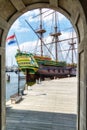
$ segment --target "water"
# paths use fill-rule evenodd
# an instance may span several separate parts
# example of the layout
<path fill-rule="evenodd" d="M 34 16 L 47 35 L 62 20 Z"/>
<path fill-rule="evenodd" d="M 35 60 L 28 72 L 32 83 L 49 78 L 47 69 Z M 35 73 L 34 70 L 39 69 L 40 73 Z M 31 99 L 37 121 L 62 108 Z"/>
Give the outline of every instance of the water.
<path fill-rule="evenodd" d="M 18 74 L 17 74 L 14 72 L 9 72 L 10 78 L 10 82 L 6 81 L 6 100 L 7 102 L 10 98 L 10 96 L 18 92 Z M 25 79 L 21 79 L 20 82 L 20 86 L 19 84 L 21 90 L 22 89 L 23 89 L 25 85 L 26 82 Z M 22 75 L 24 74 L 20 73 L 21 76 L 24 76 Z M 6 75 L 8 74 L 7 72 Z"/>

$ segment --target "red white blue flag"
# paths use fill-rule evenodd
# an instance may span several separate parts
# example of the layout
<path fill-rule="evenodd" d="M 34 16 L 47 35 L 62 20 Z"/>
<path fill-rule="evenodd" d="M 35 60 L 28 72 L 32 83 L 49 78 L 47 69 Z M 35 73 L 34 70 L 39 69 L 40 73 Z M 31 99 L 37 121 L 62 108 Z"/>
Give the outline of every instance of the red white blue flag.
<path fill-rule="evenodd" d="M 6 41 L 8 44 L 9 45 L 16 43 L 16 39 L 15 34 L 10 36 L 6 39 Z"/>

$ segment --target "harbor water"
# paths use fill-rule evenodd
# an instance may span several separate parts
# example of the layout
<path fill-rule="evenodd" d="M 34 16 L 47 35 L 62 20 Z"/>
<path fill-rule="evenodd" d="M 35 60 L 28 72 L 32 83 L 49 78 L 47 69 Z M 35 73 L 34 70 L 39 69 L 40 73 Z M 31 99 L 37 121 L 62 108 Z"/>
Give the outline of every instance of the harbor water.
<path fill-rule="evenodd" d="M 10 73 L 6 72 L 6 76 L 9 75 L 10 75 L 10 81 L 7 81 L 6 79 L 6 100 L 7 102 L 10 98 L 10 96 L 18 92 L 18 74 L 17 74 L 14 72 L 8 72 Z M 23 90 L 26 82 L 25 78 L 23 78 L 24 77 L 23 73 L 20 73 L 20 77 L 21 75 L 22 77 L 22 79 L 20 79 L 19 83 L 19 87 L 20 91 L 22 88 Z"/>

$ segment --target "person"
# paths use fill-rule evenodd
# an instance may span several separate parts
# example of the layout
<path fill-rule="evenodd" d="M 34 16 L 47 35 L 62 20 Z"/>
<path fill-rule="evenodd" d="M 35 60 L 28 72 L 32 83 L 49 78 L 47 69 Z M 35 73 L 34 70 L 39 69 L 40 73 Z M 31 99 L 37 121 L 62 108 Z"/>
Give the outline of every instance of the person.
<path fill-rule="evenodd" d="M 7 74 L 7 81 L 10 81 L 10 76 L 11 75 Z"/>

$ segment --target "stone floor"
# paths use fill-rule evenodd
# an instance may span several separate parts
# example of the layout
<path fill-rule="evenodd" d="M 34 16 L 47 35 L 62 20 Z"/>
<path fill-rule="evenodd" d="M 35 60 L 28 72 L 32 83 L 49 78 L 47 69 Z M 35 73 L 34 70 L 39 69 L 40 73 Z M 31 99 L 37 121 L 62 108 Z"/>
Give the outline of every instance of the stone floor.
<path fill-rule="evenodd" d="M 55 80 L 44 81 L 40 84 L 38 84 L 34 85 L 31 89 L 29 86 L 28 90 L 25 91 L 25 96 L 24 94 L 23 99 L 20 103 L 16 104 L 11 104 L 11 102 L 9 100 L 6 104 L 6 109 L 7 113 L 6 120 L 6 130 L 76 130 L 76 126 L 77 108 L 77 79 L 74 77 L 72 78 L 57 79 Z"/>

